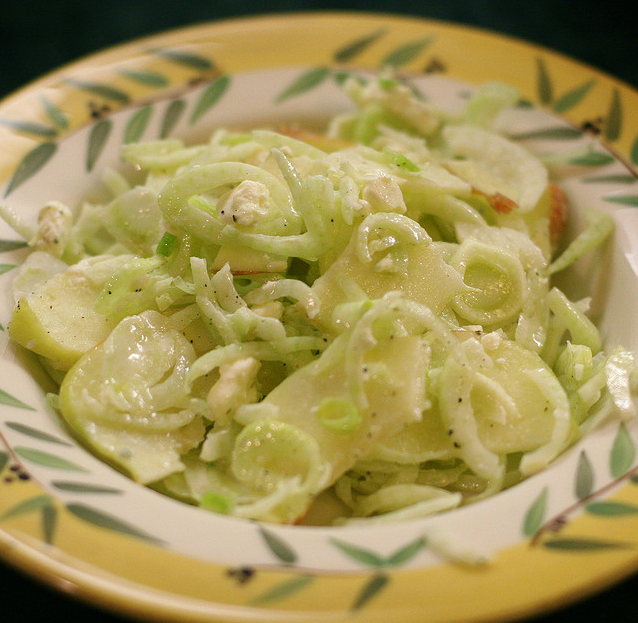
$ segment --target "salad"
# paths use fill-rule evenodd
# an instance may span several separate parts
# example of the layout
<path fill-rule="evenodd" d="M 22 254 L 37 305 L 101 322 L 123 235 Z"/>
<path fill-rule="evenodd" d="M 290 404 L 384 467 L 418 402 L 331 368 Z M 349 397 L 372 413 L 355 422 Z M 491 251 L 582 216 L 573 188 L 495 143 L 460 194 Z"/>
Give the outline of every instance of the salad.
<path fill-rule="evenodd" d="M 4 205 L 1 216 L 27 239 L 33 249 L 14 280 L 15 307 L 9 327 L 11 338 L 36 354 L 60 390 L 47 398 L 73 433 L 96 454 L 137 481 L 185 502 L 240 518 L 286 523 L 302 522 L 312 505 L 329 498 L 338 510 L 334 523 L 395 521 L 426 516 L 483 499 L 539 471 L 603 419 L 633 415 L 634 355 L 621 347 L 605 353 L 599 331 L 587 316 L 589 300 L 572 301 L 552 283 L 552 276 L 607 240 L 614 226 L 609 214 L 590 213 L 588 227 L 568 244 L 560 243 L 567 212 L 566 198 L 541 160 L 493 129 L 501 110 L 516 105 L 519 94 L 504 85 L 488 84 L 476 90 L 458 115 L 436 108 L 405 83 L 386 75 L 368 79 L 350 77 L 343 86 L 355 106 L 332 120 L 322 135 L 295 128 L 216 131 L 205 144 L 187 145 L 174 138 L 123 146 L 124 170 L 106 169 L 102 179 L 111 197 L 102 203 L 85 202 L 75 210 L 54 200 L 42 209 L 36 228 L 31 229 Z"/>

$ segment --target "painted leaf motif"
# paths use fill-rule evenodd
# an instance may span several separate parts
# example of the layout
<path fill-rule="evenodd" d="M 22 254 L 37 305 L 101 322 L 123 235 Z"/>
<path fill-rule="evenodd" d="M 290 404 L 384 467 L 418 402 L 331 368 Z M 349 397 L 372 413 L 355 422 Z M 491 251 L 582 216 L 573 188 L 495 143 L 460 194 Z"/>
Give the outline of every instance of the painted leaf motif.
<path fill-rule="evenodd" d="M 372 44 L 385 34 L 387 29 L 381 28 L 344 46 L 337 51 L 334 56 L 335 61 L 340 62 L 348 62 L 360 54 Z"/>
<path fill-rule="evenodd" d="M 160 133 L 160 138 L 165 138 L 170 135 L 170 134 L 179 121 L 186 107 L 186 103 L 183 99 L 178 99 L 170 102 L 170 103 L 167 107 L 162 121 Z"/>
<path fill-rule="evenodd" d="M 112 122 L 108 119 L 100 119 L 92 128 L 90 132 L 86 160 L 86 167 L 88 172 L 92 171 L 98 159 L 105 147 L 112 130 Z"/>
<path fill-rule="evenodd" d="M 149 51 L 156 55 L 175 63 L 183 65 L 201 71 L 207 71 L 214 68 L 214 63 L 202 56 L 181 50 L 156 48 Z"/>
<path fill-rule="evenodd" d="M 604 198 L 605 201 L 611 202 L 632 207 L 638 207 L 638 194 L 634 195 L 613 195 L 605 197 Z"/>
<path fill-rule="evenodd" d="M 537 533 L 542 526 L 545 518 L 547 498 L 548 493 L 547 488 L 544 488 L 534 501 L 525 514 L 523 521 L 522 531 L 525 536 L 530 537 Z"/>
<path fill-rule="evenodd" d="M 331 76 L 337 85 L 343 86 L 348 79 L 353 79 L 358 81 L 363 84 L 365 80 L 360 76 L 347 71 L 337 70 L 333 71 Z"/>
<path fill-rule="evenodd" d="M 583 132 L 579 129 L 566 126 L 557 126 L 555 127 L 551 127 L 510 135 L 510 138 L 514 140 L 532 140 L 536 139 L 547 140 L 564 140 L 577 139 L 583 136 Z"/>
<path fill-rule="evenodd" d="M 590 90 L 595 83 L 594 79 L 587 82 L 567 92 L 555 101 L 553 107 L 556 112 L 561 113 L 566 112 L 578 104 Z"/>
<path fill-rule="evenodd" d="M 122 69 L 119 73 L 125 77 L 145 86 L 158 88 L 166 86 L 169 82 L 165 76 L 157 72 L 151 71 L 144 71 L 130 70 Z"/>
<path fill-rule="evenodd" d="M 385 558 L 378 555 L 370 550 L 356 546 L 340 540 L 332 538 L 331 541 L 334 545 L 350 558 L 367 566 L 374 567 L 380 567 L 384 566 L 388 563 Z"/>
<path fill-rule="evenodd" d="M 601 152 L 592 152 L 583 156 L 574 158 L 567 161 L 571 164 L 585 166 L 602 166 L 614 162 L 614 158 L 609 154 Z"/>
<path fill-rule="evenodd" d="M 42 527 L 45 543 L 52 544 L 54 540 L 55 530 L 57 525 L 58 511 L 51 503 L 42 507 L 41 512 Z"/>
<path fill-rule="evenodd" d="M 0 240 L 0 253 L 7 252 L 26 247 L 27 243 L 22 240 Z"/>
<path fill-rule="evenodd" d="M 87 483 L 68 481 L 61 481 L 57 480 L 50 483 L 56 488 L 63 491 L 79 493 L 104 494 L 119 494 L 124 493 L 120 490 L 112 487 Z"/>
<path fill-rule="evenodd" d="M 6 126 L 19 133 L 32 135 L 40 138 L 51 139 L 55 138 L 57 135 L 57 130 L 50 126 L 38 123 L 6 119 L 0 119 L 0 125 Z"/>
<path fill-rule="evenodd" d="M 99 527 L 121 533 L 130 536 L 143 539 L 158 545 L 163 545 L 162 541 L 135 527 L 130 524 L 102 511 L 80 503 L 70 503 L 66 507 L 69 512 L 80 519 Z"/>
<path fill-rule="evenodd" d="M 631 184 L 635 182 L 636 178 L 629 174 L 610 174 L 608 175 L 602 175 L 589 177 L 582 179 L 583 183 L 604 183 L 627 184 Z"/>
<path fill-rule="evenodd" d="M 619 427 L 613 443 L 610 458 L 610 472 L 613 478 L 618 478 L 625 474 L 631 467 L 635 459 L 636 449 L 633 441 L 624 423 L 621 423 Z"/>
<path fill-rule="evenodd" d="M 616 141 L 620 136 L 622 131 L 623 117 L 622 104 L 618 89 L 614 89 L 605 125 L 604 134 L 607 141 Z"/>
<path fill-rule="evenodd" d="M 10 264 L 0 264 L 0 275 L 1 275 L 11 270 L 16 267 L 16 265 Z"/>
<path fill-rule="evenodd" d="M 606 541 L 593 539 L 579 538 L 572 538 L 570 539 L 555 539 L 544 541 L 543 544 L 546 548 L 557 550 L 564 550 L 574 552 L 580 551 L 582 552 L 615 549 L 623 549 L 631 546 L 622 542 Z"/>
<path fill-rule="evenodd" d="M 325 67 L 317 67 L 309 70 L 303 73 L 298 77 L 276 97 L 276 102 L 280 103 L 294 96 L 297 96 L 305 93 L 318 86 L 331 75 L 331 71 Z"/>
<path fill-rule="evenodd" d="M 600 516 L 613 517 L 632 515 L 638 515 L 638 506 L 612 501 L 603 501 L 599 502 L 594 502 L 585 506 L 588 513 Z"/>
<path fill-rule="evenodd" d="M 638 138 L 637 136 L 632 145 L 630 156 L 632 163 L 638 165 Z"/>
<path fill-rule="evenodd" d="M 6 426 L 16 431 L 34 438 L 41 440 L 68 446 L 73 445 L 55 436 L 19 422 L 6 422 Z"/>
<path fill-rule="evenodd" d="M 38 510 L 52 503 L 52 499 L 51 496 L 44 494 L 29 498 L 18 503 L 7 510 L 0 516 L 0 521 L 2 521 Z"/>
<path fill-rule="evenodd" d="M 124 143 L 131 143 L 138 142 L 143 135 L 151 119 L 153 112 L 153 107 L 148 105 L 135 112 L 129 120 L 126 126 L 124 134 Z"/>
<path fill-rule="evenodd" d="M 383 589 L 389 581 L 389 577 L 384 574 L 375 574 L 364 586 L 360 592 L 352 606 L 352 610 L 359 610 Z"/>
<path fill-rule="evenodd" d="M 293 564 L 297 559 L 297 554 L 291 546 L 278 536 L 272 532 L 262 527 L 261 526 L 260 533 L 270 550 L 278 559 L 287 564 Z"/>
<path fill-rule="evenodd" d="M 58 128 L 64 130 L 68 129 L 69 125 L 69 120 L 66 114 L 56 105 L 43 95 L 40 99 L 48 119 Z"/>
<path fill-rule="evenodd" d="M 427 539 L 420 537 L 397 550 L 387 558 L 387 564 L 393 566 L 404 564 L 410 560 L 420 552 L 427 544 Z"/>
<path fill-rule="evenodd" d="M 419 56 L 420 53 L 433 42 L 434 37 L 428 36 L 405 44 L 394 50 L 383 59 L 382 66 L 386 66 L 397 67 L 402 66 L 412 61 Z"/>
<path fill-rule="evenodd" d="M 194 123 L 216 104 L 230 86 L 231 80 L 230 76 L 225 75 L 220 77 L 215 80 L 204 90 L 196 104 L 190 118 L 190 122 Z"/>
<path fill-rule="evenodd" d="M 87 470 L 66 459 L 57 456 L 37 449 L 22 447 L 15 447 L 14 450 L 19 456 L 33 463 L 47 467 L 64 470 L 86 472 Z"/>
<path fill-rule="evenodd" d="M 104 99 L 113 101 L 122 104 L 126 104 L 130 102 L 130 98 L 129 94 L 115 87 L 101 83 L 89 82 L 73 79 L 68 79 L 67 83 L 81 90 L 87 91 Z"/>
<path fill-rule="evenodd" d="M 575 489 L 575 494 L 578 499 L 584 499 L 592 493 L 594 481 L 593 467 L 585 451 L 582 451 L 579 457 L 576 474 Z"/>
<path fill-rule="evenodd" d="M 541 103 L 545 105 L 550 105 L 553 100 L 553 88 L 552 81 L 543 58 L 537 58 L 537 86 L 538 98 Z"/>
<path fill-rule="evenodd" d="M 281 600 L 293 594 L 298 592 L 310 584 L 315 578 L 311 575 L 299 575 L 277 584 L 269 590 L 252 601 L 252 605 L 259 605 L 275 601 Z"/>
<path fill-rule="evenodd" d="M 22 184 L 31 178 L 42 169 L 55 153 L 57 149 L 57 143 L 49 141 L 40 144 L 27 153 L 18 166 L 11 179 L 5 192 L 5 197 Z"/>
<path fill-rule="evenodd" d="M 35 410 L 34 408 L 17 399 L 6 392 L 0 389 L 0 404 L 21 408 L 29 410 Z"/>
<path fill-rule="evenodd" d="M 1 451 L 0 452 L 0 474 L 9 461 L 9 456 L 7 452 Z"/>

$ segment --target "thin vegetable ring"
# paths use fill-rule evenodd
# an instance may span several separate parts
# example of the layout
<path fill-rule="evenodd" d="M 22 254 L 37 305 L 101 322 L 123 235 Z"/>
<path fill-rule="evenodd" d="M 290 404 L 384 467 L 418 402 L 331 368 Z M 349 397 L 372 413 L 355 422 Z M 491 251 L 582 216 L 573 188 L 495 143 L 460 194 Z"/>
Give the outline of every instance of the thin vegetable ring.
<path fill-rule="evenodd" d="M 168 182 L 160 194 L 158 200 L 164 217 L 173 224 L 201 239 L 217 244 L 222 243 L 222 231 L 226 226 L 214 216 L 189 204 L 190 198 L 215 188 L 248 180 L 252 180 L 262 183 L 267 187 L 274 202 L 291 225 L 298 226 L 300 219 L 294 208 L 290 194 L 286 186 L 274 176 L 261 168 L 245 163 L 218 162 L 210 164 L 193 166 Z"/>
<path fill-rule="evenodd" d="M 298 479 L 301 485 L 311 490 L 319 480 L 322 469 L 319 447 L 315 439 L 297 427 L 282 421 L 271 420 L 253 422 L 245 427 L 237 437 L 231 455 L 231 471 L 238 480 L 266 492 L 272 492 L 283 482 L 293 479 Z"/>
<path fill-rule="evenodd" d="M 460 272 L 466 284 L 474 290 L 459 295 L 452 301 L 452 307 L 457 314 L 471 323 L 489 326 L 504 325 L 516 319 L 523 305 L 526 286 L 526 277 L 524 269 L 518 258 L 507 251 L 484 244 L 468 238 L 461 245 L 449 263 Z"/>

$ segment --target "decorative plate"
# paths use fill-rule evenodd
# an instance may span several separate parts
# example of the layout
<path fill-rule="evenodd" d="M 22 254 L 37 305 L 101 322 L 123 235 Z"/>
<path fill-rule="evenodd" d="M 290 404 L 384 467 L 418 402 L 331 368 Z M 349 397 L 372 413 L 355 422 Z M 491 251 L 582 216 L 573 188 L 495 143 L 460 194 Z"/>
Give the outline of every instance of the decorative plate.
<path fill-rule="evenodd" d="M 5 331 L 13 307 L 8 288 L 15 268 L 26 256 L 25 243 L 4 224 L 0 230 L 0 266 L 3 294 L 0 305 L 2 375 L 0 383 L 0 554 L 11 563 L 59 587 L 72 586 L 76 595 L 117 611 L 150 619 L 232 622 L 388 622 L 404 623 L 503 620 L 539 613 L 604 587 L 638 569 L 638 436 L 635 422 L 610 422 L 564 454 L 552 467 L 491 499 L 432 518 L 391 526 L 350 527 L 276 526 L 236 520 L 184 505 L 133 483 L 78 446 L 45 403 L 48 380 L 30 356 L 10 343 Z M 218 126 L 251 126 L 288 121 L 314 126 L 349 104 L 336 86 L 343 72 L 374 71 L 391 64 L 429 97 L 450 107 L 459 106 L 477 84 L 496 79 L 517 87 L 529 105 L 519 107 L 504 121 L 507 133 L 545 156 L 561 160 L 560 180 L 575 210 L 571 226 L 578 229 L 580 208 L 587 205 L 614 213 L 618 231 L 603 266 L 584 265 L 572 284 L 592 283 L 604 335 L 609 344 L 621 343 L 638 353 L 638 258 L 638 93 L 608 76 L 551 52 L 494 34 L 425 20 L 364 14 L 294 14 L 205 24 L 130 43 L 77 62 L 23 89 L 0 104 L 0 199 L 30 221 L 44 202 L 53 198 L 72 204 L 97 186 L 102 168 L 116 165 L 123 142 L 171 136 L 200 141 Z M 474 564 L 461 563 L 472 552 Z"/>

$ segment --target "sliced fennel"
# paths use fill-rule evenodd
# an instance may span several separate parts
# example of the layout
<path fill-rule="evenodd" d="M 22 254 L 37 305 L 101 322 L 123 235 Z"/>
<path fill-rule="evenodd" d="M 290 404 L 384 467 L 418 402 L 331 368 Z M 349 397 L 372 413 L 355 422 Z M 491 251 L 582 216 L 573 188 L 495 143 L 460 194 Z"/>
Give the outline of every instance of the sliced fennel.
<path fill-rule="evenodd" d="M 586 314 L 587 301 L 571 301 L 550 282 L 551 276 L 604 242 L 614 225 L 609 215 L 591 215 L 589 228 L 552 261 L 563 219 L 564 199 L 539 158 L 491 129 L 502 108 L 516 103 L 517 92 L 500 84 L 479 88 L 461 113 L 454 116 L 426 102 L 409 86 L 386 74 L 377 79 L 345 81 L 355 109 L 331 121 L 324 136 L 302 131 L 218 131 L 205 143 L 187 146 L 175 138 L 123 146 L 123 161 L 144 175 L 143 182 L 130 182 L 125 171 L 105 170 L 104 185 L 111 197 L 102 204 L 83 204 L 74 212 L 56 201 L 47 204 L 35 229 L 24 223 L 5 205 L 0 213 L 34 249 L 13 283 L 16 307 L 8 330 L 15 340 L 38 355 L 60 383 L 58 406 L 63 419 L 88 448 L 136 480 L 203 509 L 247 519 L 291 523 L 300 521 L 323 492 L 332 491 L 345 510 L 335 523 L 373 523 L 421 518 L 487 497 L 543 468 L 596 423 L 614 414 L 627 419 L 634 412 L 634 356 L 620 347 L 606 355 L 600 334 Z"/>

